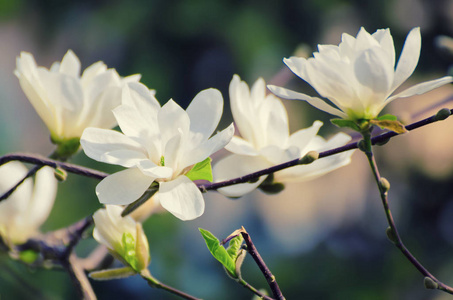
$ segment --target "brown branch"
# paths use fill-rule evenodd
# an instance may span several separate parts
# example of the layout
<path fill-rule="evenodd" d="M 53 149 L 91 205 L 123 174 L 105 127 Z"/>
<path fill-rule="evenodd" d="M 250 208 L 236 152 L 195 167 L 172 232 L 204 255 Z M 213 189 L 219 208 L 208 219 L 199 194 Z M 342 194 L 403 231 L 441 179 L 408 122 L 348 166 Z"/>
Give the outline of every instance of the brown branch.
<path fill-rule="evenodd" d="M 270 287 L 274 297 L 279 300 L 284 300 L 285 298 L 282 293 L 277 282 L 275 276 L 271 272 L 260 255 L 258 251 L 252 241 L 250 235 L 246 231 L 243 226 L 240 232 L 247 246 L 247 251 L 252 257 L 255 261 L 258 266 L 266 279 Z"/>

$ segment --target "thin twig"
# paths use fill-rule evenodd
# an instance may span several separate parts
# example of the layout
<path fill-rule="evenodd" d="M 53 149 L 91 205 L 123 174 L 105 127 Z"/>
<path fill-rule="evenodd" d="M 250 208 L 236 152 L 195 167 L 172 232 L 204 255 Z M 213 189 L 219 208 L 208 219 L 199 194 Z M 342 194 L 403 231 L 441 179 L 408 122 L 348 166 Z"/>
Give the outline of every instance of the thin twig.
<path fill-rule="evenodd" d="M 109 175 L 109 174 L 92 169 L 68 163 L 60 162 L 37 155 L 24 153 L 13 153 L 0 157 L 0 166 L 10 161 L 19 161 L 42 166 L 46 165 L 54 168 L 58 167 L 68 172 L 101 180 Z M 216 190 L 220 188 L 241 183 L 252 181 L 261 176 L 270 174 L 299 164 L 300 160 L 296 159 L 291 161 L 265 169 L 240 177 L 224 181 L 208 184 L 198 184 L 200 191 L 205 192 L 209 190 Z M 353 142 L 346 145 L 325 151 L 319 153 L 319 159 L 337 154 L 357 148 L 357 142 Z M 440 121 L 436 118 L 436 114 L 425 119 L 418 121 L 406 126 L 407 131 L 411 131 L 435 122 Z M 397 133 L 391 131 L 376 136 L 371 139 L 372 144 L 380 143 L 388 140 L 398 135 Z"/>
<path fill-rule="evenodd" d="M 275 276 L 271 272 L 260 255 L 258 251 L 252 241 L 249 234 L 242 227 L 241 234 L 244 239 L 245 244 L 246 243 L 248 252 L 252 257 L 264 275 L 270 287 L 274 297 L 279 300 L 284 300 L 285 298 L 282 293 L 277 282 Z"/>
<path fill-rule="evenodd" d="M 146 269 L 139 274 L 143 277 L 142 278 L 146 280 L 151 287 L 162 289 L 168 292 L 178 296 L 184 299 L 191 300 L 201 300 L 184 292 L 183 292 L 165 284 L 164 284 L 153 277 L 150 272 Z"/>
<path fill-rule="evenodd" d="M 199 189 L 203 192 L 210 190 L 216 190 L 220 188 L 236 184 L 249 182 L 261 176 L 270 174 L 299 164 L 299 158 L 294 160 L 265 169 L 240 177 L 224 181 L 214 183 L 210 184 L 198 185 Z M 341 153 L 350 150 L 357 149 L 357 142 L 353 142 L 346 145 L 329 150 L 325 151 L 319 153 L 319 159 Z M 408 132 L 435 122 L 440 121 L 436 118 L 436 114 L 432 116 L 427 118 L 413 123 L 409 125 L 405 126 Z M 380 143 L 390 139 L 400 134 L 391 131 L 379 135 L 371 139 L 371 143 L 374 144 Z"/>
<path fill-rule="evenodd" d="M 238 280 L 238 281 L 242 286 L 251 291 L 262 299 L 269 300 L 273 300 L 275 299 L 270 297 L 266 295 L 265 295 L 261 292 L 249 284 L 249 283 L 242 279 Z"/>
<path fill-rule="evenodd" d="M 81 265 L 79 264 L 78 259 L 75 254 L 71 254 L 68 259 L 61 262 L 63 267 L 68 273 L 80 297 L 85 300 L 93 300 L 97 299 L 95 294 Z"/>
<path fill-rule="evenodd" d="M 379 189 L 381 199 L 389 226 L 388 236 L 395 245 L 409 261 L 421 274 L 430 279 L 437 284 L 436 288 L 453 295 L 453 288 L 443 283 L 434 276 L 415 258 L 404 244 L 399 234 L 391 212 L 388 200 L 388 192 L 389 184 L 386 188 L 383 184 L 383 179 L 380 175 L 372 150 L 370 137 L 367 133 L 363 133 L 364 139 L 365 153 L 373 173 L 374 178 Z"/>

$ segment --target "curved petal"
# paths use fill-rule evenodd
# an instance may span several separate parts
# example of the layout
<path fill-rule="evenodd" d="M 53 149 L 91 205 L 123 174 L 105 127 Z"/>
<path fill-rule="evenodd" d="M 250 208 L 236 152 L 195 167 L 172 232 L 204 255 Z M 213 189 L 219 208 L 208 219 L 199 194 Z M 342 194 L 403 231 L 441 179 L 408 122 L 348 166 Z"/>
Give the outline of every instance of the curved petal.
<path fill-rule="evenodd" d="M 207 140 L 215 130 L 220 120 L 223 110 L 223 98 L 220 92 L 216 89 L 211 88 L 202 91 L 198 93 L 187 108 L 186 111 L 190 119 L 190 131 L 202 134 L 203 140 Z"/>
<path fill-rule="evenodd" d="M 287 112 L 281 100 L 272 94 L 271 94 L 261 100 L 261 103 L 258 111 L 260 119 L 264 121 L 263 127 L 264 131 L 265 131 L 262 136 L 266 138 L 262 141 L 261 147 L 269 145 L 278 145 L 282 147 L 287 144 L 289 135 L 289 124 Z M 255 141 L 258 143 L 257 147 L 260 143 L 260 141 Z"/>
<path fill-rule="evenodd" d="M 297 166 L 282 170 L 273 174 L 276 182 L 297 182 L 310 180 L 325 174 L 338 168 L 346 165 L 350 163 L 352 155 L 354 151 L 352 150 L 317 160 L 310 164 Z M 309 150 L 321 151 L 338 147 L 345 145 L 352 138 L 348 135 L 343 133 L 339 133 L 327 141 L 321 138 L 314 140 L 311 145 L 308 145 Z"/>
<path fill-rule="evenodd" d="M 204 211 L 205 207 L 203 196 L 197 186 L 186 176 L 182 175 L 171 181 L 165 182 L 161 182 L 159 188 L 159 199 L 162 206 L 171 213 L 181 220 L 192 220 L 202 215 Z"/>
<path fill-rule="evenodd" d="M 254 156 L 258 155 L 258 153 L 251 143 L 239 137 L 235 136 L 233 136 L 231 140 L 225 147 L 225 149 L 233 153 L 241 155 Z"/>
<path fill-rule="evenodd" d="M 117 131 L 97 128 L 86 128 L 83 133 L 80 142 L 85 153 L 89 157 L 95 160 L 108 163 L 113 163 L 130 167 L 137 161 L 145 159 L 146 157 L 143 147 L 137 142 Z"/>
<path fill-rule="evenodd" d="M 238 155 L 233 154 L 222 159 L 215 164 L 213 168 L 213 173 L 214 181 L 217 182 L 228 180 L 246 175 L 269 167 L 272 165 L 263 158 L 258 156 L 254 157 Z M 243 183 L 225 187 L 218 189 L 218 192 L 229 197 L 240 197 L 256 189 L 265 179 L 267 175 L 260 177 L 258 181 L 253 183 Z"/>
<path fill-rule="evenodd" d="M 390 94 L 405 81 L 414 71 L 418 63 L 420 53 L 421 45 L 421 40 L 420 29 L 421 28 L 417 27 L 412 29 L 409 33 L 407 37 L 400 56 L 395 72 L 394 80 Z"/>
<path fill-rule="evenodd" d="M 183 134 L 184 136 L 188 134 L 190 129 L 190 120 L 188 115 L 174 100 L 170 99 L 159 111 L 157 117 L 160 132 L 162 139 L 162 144 L 164 145 L 172 138 L 177 135 Z"/>
<path fill-rule="evenodd" d="M 253 142 L 256 138 L 256 129 L 255 118 L 253 117 L 255 112 L 250 97 L 250 90 L 248 86 L 245 82 L 241 80 L 239 76 L 235 74 L 229 85 L 229 89 L 230 105 L 235 125 L 236 125 L 242 137 L 246 140 Z"/>
<path fill-rule="evenodd" d="M 33 184 L 32 179 L 29 178 L 23 182 L 9 198 L 0 202 L 0 224 L 5 224 L 7 223 L 18 214 L 24 213 L 27 209 L 30 200 L 32 196 Z M 23 178 L 28 172 L 28 170 L 22 163 L 15 161 L 4 164 L 0 168 L 0 195 L 7 191 Z"/>
<path fill-rule="evenodd" d="M 100 203 L 107 204 L 126 205 L 131 203 L 138 199 L 147 189 L 151 184 L 155 178 L 144 175 L 138 168 L 130 168 L 110 175 L 103 179 L 96 187 L 96 194 L 100 202 Z"/>
<path fill-rule="evenodd" d="M 208 157 L 212 154 L 225 147 L 229 143 L 232 138 L 234 134 L 234 127 L 233 123 L 222 131 L 218 133 L 202 144 L 187 153 L 181 158 L 179 168 L 184 168 L 202 161 Z"/>
<path fill-rule="evenodd" d="M 137 166 L 145 175 L 156 178 L 161 179 L 171 178 L 173 174 L 173 169 L 168 167 L 161 166 L 155 165 L 152 161 L 148 160 L 143 160 L 139 162 L 138 162 Z"/>
<path fill-rule="evenodd" d="M 359 83 L 369 89 L 372 94 L 382 94 L 384 99 L 387 95 L 388 91 L 392 86 L 394 73 L 393 68 L 394 67 L 388 54 L 382 49 L 378 47 L 373 47 L 362 52 L 354 62 L 354 69 L 356 77 Z M 364 105 L 368 107 L 368 104 Z M 364 95 L 358 94 L 362 96 Z"/>
<path fill-rule="evenodd" d="M 272 85 L 267 85 L 268 89 L 273 93 L 281 98 L 290 99 L 302 100 L 306 101 L 311 105 L 330 114 L 332 114 L 346 119 L 348 117 L 347 114 L 339 110 L 328 104 L 320 98 L 315 97 L 311 97 L 307 95 L 300 93 L 292 91 L 288 89 Z"/>
<path fill-rule="evenodd" d="M 77 57 L 72 50 L 68 50 L 67 52 L 62 59 L 59 69 L 59 72 L 77 78 L 80 76 L 81 65 L 80 61 Z"/>
<path fill-rule="evenodd" d="M 159 128 L 157 122 L 157 116 L 160 106 L 157 100 L 143 84 L 137 83 L 130 83 L 122 89 L 122 105 L 114 109 L 113 112 L 122 131 L 129 136 L 139 137 L 143 139 L 148 139 L 153 138 L 158 135 Z"/>
<path fill-rule="evenodd" d="M 58 183 L 55 177 L 54 169 L 49 167 L 44 167 L 38 171 L 36 175 L 34 189 L 32 198 L 27 208 L 26 219 L 28 223 L 36 229 L 47 219 L 52 209 L 55 199 L 57 191 L 57 185 Z"/>
<path fill-rule="evenodd" d="M 443 85 L 453 82 L 453 77 L 451 76 L 446 76 L 441 78 L 421 83 L 420 83 L 405 90 L 387 99 L 386 104 L 398 98 L 402 98 L 409 97 L 415 95 L 419 95 L 423 94 Z"/>
<path fill-rule="evenodd" d="M 307 146 L 311 141 L 317 134 L 320 128 L 323 124 L 321 121 L 315 121 L 311 127 L 299 130 L 295 132 L 290 136 L 289 141 L 289 145 L 294 146 L 296 146 L 302 153 L 309 152 L 305 150 Z"/>

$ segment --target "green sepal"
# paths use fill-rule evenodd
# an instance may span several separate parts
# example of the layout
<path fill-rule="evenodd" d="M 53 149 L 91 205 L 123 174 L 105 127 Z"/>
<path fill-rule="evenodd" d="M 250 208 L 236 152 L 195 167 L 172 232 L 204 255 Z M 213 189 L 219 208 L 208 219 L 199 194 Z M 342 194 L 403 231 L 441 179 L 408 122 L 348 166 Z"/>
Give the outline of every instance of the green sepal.
<path fill-rule="evenodd" d="M 63 161 L 66 160 L 76 153 L 80 147 L 80 138 L 76 137 L 77 138 L 72 138 L 65 140 L 58 140 L 51 137 L 51 139 L 52 143 L 56 144 L 57 148 L 52 155 L 52 158 L 58 159 Z"/>
<path fill-rule="evenodd" d="M 128 265 L 127 267 L 111 269 L 102 270 L 98 271 L 94 271 L 89 273 L 89 277 L 96 280 L 108 280 L 119 279 L 129 277 L 134 275 L 138 273 L 130 267 Z"/>
<path fill-rule="evenodd" d="M 360 132 L 361 130 L 361 129 L 355 121 L 343 119 L 330 119 L 331 123 L 340 128 L 350 128 L 356 131 Z"/>
<path fill-rule="evenodd" d="M 397 117 L 393 115 L 389 114 L 386 114 L 381 116 L 375 119 L 378 120 L 387 120 L 396 121 L 397 119 Z"/>
<path fill-rule="evenodd" d="M 212 183 L 213 179 L 211 163 L 211 158 L 209 157 L 204 160 L 203 161 L 196 164 L 192 168 L 187 174 L 185 174 L 189 179 L 193 181 L 198 180 L 206 180 Z"/>
<path fill-rule="evenodd" d="M 39 253 L 33 250 L 24 250 L 26 251 L 21 251 L 19 254 L 19 259 L 24 262 L 28 264 L 32 264 L 33 263 L 38 259 L 39 255 Z"/>
<path fill-rule="evenodd" d="M 129 264 L 132 269 L 139 272 L 138 265 L 138 261 L 136 253 L 136 249 L 135 240 L 131 233 L 127 232 L 124 232 L 122 236 L 122 243 L 123 253 L 119 253 L 128 264 Z"/>
<path fill-rule="evenodd" d="M 382 120 L 376 119 L 372 119 L 374 120 L 370 120 L 370 122 L 371 124 L 379 126 L 382 129 L 387 129 L 396 133 L 401 134 L 407 132 L 407 131 L 403 124 L 396 120 L 390 120 L 386 119 Z"/>
<path fill-rule="evenodd" d="M 230 256 L 226 249 L 222 246 L 217 238 L 213 234 L 206 230 L 199 228 L 199 230 L 205 241 L 208 249 L 211 253 L 225 268 L 233 277 L 237 278 L 236 269 L 234 260 Z"/>

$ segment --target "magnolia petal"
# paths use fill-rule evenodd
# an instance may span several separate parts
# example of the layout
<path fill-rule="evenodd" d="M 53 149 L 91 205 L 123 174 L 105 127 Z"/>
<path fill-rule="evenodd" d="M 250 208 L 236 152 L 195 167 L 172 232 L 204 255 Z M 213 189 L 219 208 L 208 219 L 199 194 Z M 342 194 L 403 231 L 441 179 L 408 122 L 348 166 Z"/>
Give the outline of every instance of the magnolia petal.
<path fill-rule="evenodd" d="M 39 116 L 43 121 L 49 130 L 53 134 L 60 134 L 57 124 L 56 120 L 56 116 L 55 107 L 51 104 L 49 102 L 46 95 L 41 90 L 41 94 L 36 88 L 36 83 L 30 82 L 27 76 L 23 74 L 19 75 L 16 69 L 16 71 L 16 76 L 18 76 L 20 85 L 26 96 Z"/>
<path fill-rule="evenodd" d="M 24 219 L 26 219 L 28 223 L 36 229 L 47 219 L 52 209 L 55 199 L 57 191 L 57 185 L 58 183 L 55 177 L 54 169 L 49 167 L 44 167 L 38 171 L 35 177 L 35 183 L 33 191 L 33 195 L 31 200 L 28 206 L 26 216 Z"/>
<path fill-rule="evenodd" d="M 133 82 L 124 87 L 122 91 L 122 105 L 114 109 L 114 113 L 122 131 L 129 136 L 142 137 L 144 140 L 149 139 L 154 139 L 158 135 L 159 129 L 157 122 L 157 115 L 160 108 L 160 105 L 157 100 L 147 87 L 140 83 Z"/>
<path fill-rule="evenodd" d="M 195 164 L 202 161 L 208 157 L 212 154 L 225 147 L 231 140 L 234 134 L 234 127 L 233 123 L 225 129 L 213 136 L 208 140 L 200 145 L 196 148 L 190 151 L 183 157 L 181 157 L 179 168 L 184 168 Z"/>
<path fill-rule="evenodd" d="M 154 180 L 155 178 L 144 175 L 138 168 L 130 168 L 110 175 L 103 179 L 96 187 L 96 194 L 100 202 L 100 203 L 107 204 L 126 205 L 131 203 L 139 198 L 144 193 Z"/>
<path fill-rule="evenodd" d="M 235 124 L 242 137 L 246 140 L 251 141 L 255 140 L 255 132 L 254 128 L 256 127 L 254 115 L 255 110 L 252 101 L 246 101 L 250 99 L 250 90 L 248 86 L 245 82 L 241 80 L 239 76 L 235 74 L 232 79 L 229 86 L 229 90 L 230 104 L 231 110 Z"/>
<path fill-rule="evenodd" d="M 289 141 L 289 145 L 294 146 L 295 146 L 302 152 L 300 153 L 305 153 L 309 151 L 310 150 L 305 148 L 309 145 L 310 141 L 316 136 L 319 130 L 323 124 L 321 121 L 315 121 L 311 127 L 299 130 L 295 132 L 290 136 Z"/>
<path fill-rule="evenodd" d="M 135 166 L 142 161 L 148 161 L 148 158 L 142 153 L 138 152 L 134 150 L 126 149 L 119 149 L 117 150 L 113 150 L 105 153 L 101 155 L 101 161 L 105 163 L 113 164 L 122 166 L 127 168 Z"/>
<path fill-rule="evenodd" d="M 320 159 L 308 165 L 301 165 L 282 170 L 274 173 L 274 178 L 276 182 L 298 182 L 310 180 L 318 177 L 350 163 L 352 155 L 354 151 L 349 151 Z M 321 151 L 331 149 L 345 145 L 351 138 L 351 137 L 343 133 L 339 133 L 326 142 L 324 139 L 320 138 L 312 140 L 312 144 L 307 146 L 310 150 Z"/>
<path fill-rule="evenodd" d="M 148 176 L 161 179 L 171 178 L 171 177 L 174 173 L 172 168 L 161 166 L 156 165 L 155 163 L 149 160 L 143 160 L 139 162 L 138 161 L 137 167 L 147 176 Z"/>
<path fill-rule="evenodd" d="M 255 156 L 259 154 L 258 153 L 251 143 L 239 137 L 235 136 L 233 136 L 231 140 L 225 147 L 225 149 L 233 153 L 241 155 Z"/>
<path fill-rule="evenodd" d="M 101 61 L 99 61 L 94 63 L 85 69 L 82 74 L 81 79 L 82 86 L 84 86 L 90 83 L 90 81 L 98 75 L 106 71 L 107 71 L 107 66 Z"/>
<path fill-rule="evenodd" d="M 394 68 L 395 64 L 395 51 L 393 39 L 391 35 L 390 31 L 387 27 L 387 29 L 380 29 L 371 35 L 378 41 L 382 48 L 388 55 L 390 58 L 391 63 L 392 61 L 392 68 Z"/>
<path fill-rule="evenodd" d="M 95 160 L 103 162 L 112 163 L 114 160 L 116 164 L 121 165 L 130 166 L 132 160 L 141 160 L 146 158 L 144 150 L 140 144 L 128 137 L 117 131 L 97 128 L 86 128 L 83 133 L 80 142 L 85 153 L 89 157 Z"/>
<path fill-rule="evenodd" d="M 197 186 L 186 176 L 182 175 L 171 181 L 165 182 L 161 182 L 159 188 L 159 199 L 162 206 L 171 213 L 181 220 L 192 220 L 202 215 L 204 211 L 205 207 L 203 196 Z"/>
<path fill-rule="evenodd" d="M 202 91 L 198 93 L 187 108 L 186 111 L 190 119 L 190 131 L 202 134 L 203 140 L 207 140 L 215 130 L 220 120 L 223 110 L 223 98 L 220 92 L 216 89 L 211 88 Z"/>
<path fill-rule="evenodd" d="M 273 93 L 278 96 L 282 98 L 289 99 L 303 100 L 307 102 L 311 105 L 330 114 L 338 116 L 342 118 L 347 118 L 347 114 L 331 106 L 321 99 L 316 97 L 311 97 L 307 95 L 300 93 L 292 91 L 288 89 L 272 85 L 267 85 L 268 89 Z"/>
<path fill-rule="evenodd" d="M 68 50 L 66 54 L 64 56 L 59 67 L 59 72 L 65 74 L 66 74 L 75 78 L 79 77 L 80 73 L 81 65 L 80 61 L 77 57 L 72 50 Z"/>
<path fill-rule="evenodd" d="M 409 97 L 415 95 L 419 95 L 423 94 L 443 85 L 453 82 L 453 77 L 451 76 L 446 76 L 441 78 L 433 80 L 420 83 L 405 90 L 387 99 L 386 104 L 398 98 L 402 98 Z"/>
<path fill-rule="evenodd" d="M 400 56 L 395 72 L 394 80 L 390 94 L 403 83 L 414 71 L 418 63 L 419 57 L 420 56 L 421 42 L 420 27 L 412 28 L 407 37 Z"/>
<path fill-rule="evenodd" d="M 371 93 L 376 94 L 382 94 L 384 99 L 393 82 L 393 78 L 394 74 L 391 59 L 383 49 L 376 47 L 363 51 L 357 58 L 354 63 L 354 70 L 358 82 L 367 88 L 369 88 Z M 359 94 L 362 99 L 367 99 L 363 95 Z"/>
<path fill-rule="evenodd" d="M 233 154 L 222 159 L 215 164 L 213 168 L 213 173 L 214 181 L 218 182 L 240 177 L 272 166 L 263 158 L 258 156 L 252 157 Z M 267 175 L 260 177 L 258 181 L 253 183 L 243 183 L 225 187 L 218 189 L 218 192 L 229 197 L 240 197 L 256 189 L 267 177 Z"/>
<path fill-rule="evenodd" d="M 162 139 L 162 144 L 164 145 L 172 138 L 177 135 L 181 134 L 185 135 L 189 132 L 190 126 L 190 120 L 188 115 L 174 100 L 170 99 L 159 111 L 157 116 L 158 124 L 160 132 Z"/>
<path fill-rule="evenodd" d="M 262 98 L 260 108 L 258 112 L 260 116 L 260 119 L 266 121 L 263 125 L 265 131 L 262 135 L 267 139 L 263 139 L 266 144 L 280 145 L 282 147 L 286 145 L 288 141 L 289 133 L 289 125 L 287 112 L 281 100 L 272 94 L 271 94 L 266 97 Z"/>
<path fill-rule="evenodd" d="M 30 200 L 32 196 L 33 183 L 31 178 L 29 178 L 19 186 L 9 198 L 0 202 L 0 224 L 7 224 L 11 218 L 14 218 L 18 214 L 24 213 L 27 209 Z M 28 171 L 28 170 L 21 162 L 13 161 L 0 166 L 0 195 L 6 192 L 18 182 L 24 178 Z"/>

